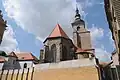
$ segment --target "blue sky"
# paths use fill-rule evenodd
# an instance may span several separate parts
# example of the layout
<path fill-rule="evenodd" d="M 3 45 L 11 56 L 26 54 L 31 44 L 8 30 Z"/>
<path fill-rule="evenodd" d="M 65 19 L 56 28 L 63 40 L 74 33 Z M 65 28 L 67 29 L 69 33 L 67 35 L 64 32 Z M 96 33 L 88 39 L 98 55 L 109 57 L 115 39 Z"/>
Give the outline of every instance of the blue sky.
<path fill-rule="evenodd" d="M 109 59 L 106 59 L 106 54 L 110 55 L 109 54 L 114 50 L 113 46 L 114 48 L 113 42 L 111 38 L 111 34 L 107 23 L 106 16 L 104 10 L 103 0 L 76 0 L 78 1 L 73 0 L 69 0 L 69 2 L 68 2 L 65 0 L 60 0 L 46 1 L 48 0 L 43 1 L 35 0 L 30 2 L 29 0 L 19 0 L 21 1 L 16 0 L 10 1 L 12 0 L 0 0 L 0 9 L 2 10 L 4 17 L 5 21 L 6 19 L 12 30 L 13 30 L 14 36 L 11 36 L 17 44 L 16 45 L 12 50 L 14 50 L 14 48 L 17 48 L 16 51 L 31 52 L 38 57 L 39 55 L 40 48 L 42 48 L 42 40 L 44 40 L 50 33 L 56 24 L 56 22 L 58 22 L 63 26 L 68 26 L 63 28 L 70 37 L 72 32 L 71 30 L 70 21 L 74 16 L 74 11 L 76 3 L 77 2 L 81 14 L 83 19 L 86 21 L 87 28 L 92 31 L 91 34 L 92 34 L 92 38 L 93 46 L 96 50 L 96 54 L 101 58 L 101 57 L 104 58 L 104 61 Z M 59 11 L 56 11 L 56 7 L 57 9 Z"/>

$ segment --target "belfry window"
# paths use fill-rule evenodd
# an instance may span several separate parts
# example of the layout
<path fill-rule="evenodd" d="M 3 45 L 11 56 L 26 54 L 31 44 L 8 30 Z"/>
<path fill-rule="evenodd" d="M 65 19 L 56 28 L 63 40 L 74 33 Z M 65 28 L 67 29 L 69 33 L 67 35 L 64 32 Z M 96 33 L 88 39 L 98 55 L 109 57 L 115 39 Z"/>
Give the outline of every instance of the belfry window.
<path fill-rule="evenodd" d="M 81 30 L 80 29 L 79 25 L 77 28 L 77 31 Z"/>

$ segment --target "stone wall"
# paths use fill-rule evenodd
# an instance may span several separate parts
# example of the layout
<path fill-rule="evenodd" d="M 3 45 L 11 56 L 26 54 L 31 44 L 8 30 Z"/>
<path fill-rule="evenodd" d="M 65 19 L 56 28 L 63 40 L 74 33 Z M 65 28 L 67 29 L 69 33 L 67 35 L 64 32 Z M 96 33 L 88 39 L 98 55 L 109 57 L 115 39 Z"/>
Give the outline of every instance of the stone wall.
<path fill-rule="evenodd" d="M 75 60 L 64 61 L 57 63 L 51 63 L 37 64 L 35 67 L 35 69 L 39 70 L 43 70 L 54 69 L 67 68 L 76 68 L 90 66 L 95 66 L 95 59 L 94 58 L 91 60 L 88 58 L 85 59 Z"/>
<path fill-rule="evenodd" d="M 67 68 L 55 69 L 39 70 L 36 69 L 35 71 L 33 68 L 28 69 L 30 70 L 26 69 L 20 69 L 19 71 L 17 70 L 8 70 L 0 71 L 0 80 L 98 80 L 98 77 L 97 70 L 94 66 L 90 66 L 89 67 L 85 67 L 71 68 Z"/>
<path fill-rule="evenodd" d="M 95 66 L 95 62 L 93 58 L 92 60 L 86 59 L 82 59 L 78 60 L 74 60 L 64 61 L 57 63 L 53 63 L 39 64 L 35 66 L 34 79 L 35 80 L 99 80 L 97 69 Z"/>
<path fill-rule="evenodd" d="M 78 68 L 66 68 L 56 69 L 42 70 L 37 70 L 34 74 L 34 80 L 99 80 L 98 77 L 97 69 L 94 67 L 80 67 Z"/>
<path fill-rule="evenodd" d="M 80 60 L 76 60 L 64 61 L 57 63 L 52 63 L 38 64 L 34 66 L 36 67 L 32 68 L 21 69 L 9 70 L 1 70 L 0 73 L 0 80 L 98 80 L 98 73 L 94 63 L 94 60 L 84 59 Z"/>

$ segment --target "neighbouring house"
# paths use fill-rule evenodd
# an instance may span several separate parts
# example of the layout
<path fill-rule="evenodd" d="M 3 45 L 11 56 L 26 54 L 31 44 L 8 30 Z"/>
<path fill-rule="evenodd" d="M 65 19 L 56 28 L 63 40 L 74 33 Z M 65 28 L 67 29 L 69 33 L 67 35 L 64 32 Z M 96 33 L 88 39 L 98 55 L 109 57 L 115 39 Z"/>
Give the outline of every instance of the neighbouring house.
<path fill-rule="evenodd" d="M 113 62 L 112 66 L 115 65 L 119 65 L 119 60 L 118 62 L 119 56 L 116 51 L 115 49 L 112 53 L 111 60 L 113 60 Z"/>
<path fill-rule="evenodd" d="M 104 5 L 107 19 L 109 26 L 110 31 L 111 29 L 112 35 L 112 40 L 113 38 L 115 45 L 115 49 L 116 47 L 115 51 L 112 52 L 112 57 L 111 58 L 113 62 L 110 66 L 109 70 L 110 69 L 112 73 L 111 76 L 112 76 L 112 80 L 120 80 L 120 0 L 104 0 Z M 106 73 L 109 74 L 109 72 Z"/>
<path fill-rule="evenodd" d="M 20 53 L 15 52 L 11 52 L 8 56 L 9 57 L 5 57 L 1 56 L 0 59 L 0 66 L 1 64 L 0 69 L 5 69 L 3 70 L 10 69 L 17 69 L 28 68 L 35 67 L 33 66 L 37 63 L 38 59 L 31 53 L 27 52 L 18 52 Z"/>
<path fill-rule="evenodd" d="M 120 76 L 120 67 L 118 59 L 119 57 L 115 49 L 112 53 L 111 60 L 110 62 L 99 62 L 98 58 L 96 61 L 97 61 L 96 64 L 97 62 L 97 66 L 96 66 L 98 70 L 99 78 L 99 80 L 119 80 L 120 78 L 119 74 Z"/>
<path fill-rule="evenodd" d="M 115 44 L 116 52 L 113 56 L 118 56 L 118 58 L 115 59 L 119 61 L 116 62 L 119 62 L 120 65 L 120 60 L 118 54 L 119 56 L 120 54 L 120 0 L 104 0 L 104 5 L 107 19 L 109 26 L 110 31 L 111 29 L 112 35 L 112 39 L 113 39 Z"/>

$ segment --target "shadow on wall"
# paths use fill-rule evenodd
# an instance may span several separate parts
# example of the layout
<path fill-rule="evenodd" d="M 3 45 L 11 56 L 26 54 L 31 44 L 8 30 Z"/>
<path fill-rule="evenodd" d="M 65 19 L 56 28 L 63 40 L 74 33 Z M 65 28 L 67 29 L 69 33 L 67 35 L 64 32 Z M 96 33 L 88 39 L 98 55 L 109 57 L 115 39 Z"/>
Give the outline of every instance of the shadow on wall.
<path fill-rule="evenodd" d="M 34 67 L 32 68 L 28 68 L 20 69 L 6 70 L 1 70 L 0 73 L 0 80 L 33 80 Z"/>
<path fill-rule="evenodd" d="M 4 64 L 2 69 L 4 70 L 13 69 L 21 69 L 20 63 L 17 61 L 11 61 L 13 62 L 6 61 Z"/>

